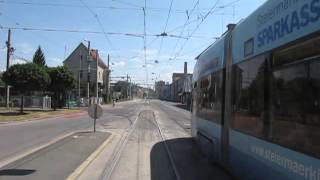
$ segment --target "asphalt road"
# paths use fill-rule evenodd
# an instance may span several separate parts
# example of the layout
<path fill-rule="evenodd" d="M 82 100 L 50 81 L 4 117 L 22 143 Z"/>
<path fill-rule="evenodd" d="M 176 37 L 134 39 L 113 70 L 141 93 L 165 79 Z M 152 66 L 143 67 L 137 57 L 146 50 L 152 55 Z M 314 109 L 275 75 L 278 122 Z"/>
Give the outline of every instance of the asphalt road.
<path fill-rule="evenodd" d="M 69 115 L 65 117 L 54 118 L 24 122 L 5 124 L 0 125 L 0 162 L 7 160 L 36 147 L 37 147 L 57 138 L 74 131 L 91 129 L 93 124 L 93 120 L 89 118 L 87 114 L 76 114 L 73 116 Z M 129 125 L 131 119 L 136 113 L 138 107 L 141 106 L 140 100 L 138 101 L 120 103 L 114 108 L 109 106 L 104 108 L 104 113 L 102 117 L 97 121 L 98 126 L 106 123 L 112 120 L 122 119 L 123 122 L 120 125 L 123 127 Z"/>
<path fill-rule="evenodd" d="M 103 107 L 104 113 L 102 117 L 97 121 L 97 129 L 109 132 L 113 134 L 118 134 L 119 139 L 113 148 L 107 146 L 106 151 L 110 150 L 112 159 L 104 159 L 105 157 L 98 158 L 99 161 L 105 161 L 100 165 L 95 167 L 94 171 L 88 171 L 88 177 L 85 172 L 81 179 L 92 179 L 115 180 L 129 179 L 144 180 L 160 180 L 164 179 L 169 180 L 195 180 L 205 180 L 209 179 L 226 180 L 232 179 L 223 170 L 207 161 L 207 160 L 200 152 L 190 135 L 190 112 L 175 106 L 177 104 L 156 100 L 134 100 L 134 101 L 119 103 L 114 107 L 108 106 Z M 0 125 L 0 162 L 13 157 L 35 147 L 74 131 L 81 130 L 87 130 L 92 127 L 92 120 L 85 114 L 75 114 L 70 116 L 25 122 Z M 101 174 L 93 174 L 98 172 L 97 168 L 101 169 Z"/>
<path fill-rule="evenodd" d="M 113 158 L 106 167 L 106 173 L 99 179 L 108 180 L 194 180 L 230 180 L 232 179 L 225 171 L 209 162 L 201 153 L 197 147 L 190 134 L 191 125 L 190 113 L 183 109 L 176 107 L 174 103 L 167 102 L 156 100 L 150 100 L 143 103 L 138 116 L 135 121 L 126 139 L 122 140 L 124 145 L 113 151 L 119 152 L 119 158 Z M 108 127 L 112 127 L 111 123 Z"/>

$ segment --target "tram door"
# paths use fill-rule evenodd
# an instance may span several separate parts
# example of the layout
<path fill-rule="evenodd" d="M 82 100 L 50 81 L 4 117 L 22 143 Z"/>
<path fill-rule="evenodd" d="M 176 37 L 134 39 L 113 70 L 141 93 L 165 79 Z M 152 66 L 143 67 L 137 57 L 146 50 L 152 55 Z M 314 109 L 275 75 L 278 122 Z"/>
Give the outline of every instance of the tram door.
<path fill-rule="evenodd" d="M 228 166 L 229 162 L 229 129 L 231 125 L 231 101 L 232 71 L 232 31 L 229 31 L 226 36 L 225 40 L 224 51 L 225 65 L 223 79 L 223 88 L 224 86 L 223 93 L 223 106 L 222 113 L 223 111 L 222 120 L 222 128 L 221 135 L 222 139 L 221 140 L 222 144 L 221 149 L 222 147 L 221 153 L 222 151 L 222 165 L 224 166 Z"/>

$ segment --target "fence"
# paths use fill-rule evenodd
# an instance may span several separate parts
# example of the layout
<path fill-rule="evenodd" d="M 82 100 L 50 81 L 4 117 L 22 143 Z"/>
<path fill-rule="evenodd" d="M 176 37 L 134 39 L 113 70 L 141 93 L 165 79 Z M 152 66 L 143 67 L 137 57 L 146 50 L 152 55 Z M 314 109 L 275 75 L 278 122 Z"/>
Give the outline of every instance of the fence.
<path fill-rule="evenodd" d="M 51 109 L 51 97 L 47 96 L 41 97 L 43 96 L 24 96 L 24 107 L 27 108 L 39 108 L 45 110 Z M 21 96 L 11 96 L 10 99 L 10 107 L 19 107 L 21 104 Z"/>

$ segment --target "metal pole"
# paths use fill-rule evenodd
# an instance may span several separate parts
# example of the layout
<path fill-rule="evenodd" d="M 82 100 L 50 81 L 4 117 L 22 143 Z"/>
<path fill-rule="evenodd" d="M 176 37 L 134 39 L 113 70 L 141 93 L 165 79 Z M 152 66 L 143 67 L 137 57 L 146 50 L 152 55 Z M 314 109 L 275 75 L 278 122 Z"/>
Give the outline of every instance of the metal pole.
<path fill-rule="evenodd" d="M 126 92 L 127 100 L 129 96 L 129 78 L 128 73 L 126 76 L 127 80 L 126 78 L 127 83 Z"/>
<path fill-rule="evenodd" d="M 106 88 L 107 102 L 109 102 L 109 98 L 110 94 L 109 96 L 110 92 L 109 86 L 110 78 L 110 66 L 109 68 L 110 64 L 110 56 L 108 53 L 108 65 L 107 69 L 108 67 L 107 72 L 107 83 L 106 81 L 107 85 L 106 83 Z"/>
<path fill-rule="evenodd" d="M 98 100 L 99 96 L 98 91 L 99 86 L 98 85 L 98 62 L 99 64 L 98 50 L 96 50 L 96 104 L 98 104 Z"/>
<path fill-rule="evenodd" d="M 132 99 L 132 89 L 131 76 L 130 78 L 130 87 L 129 85 L 130 91 L 130 99 Z"/>
<path fill-rule="evenodd" d="M 9 29 L 8 32 L 8 39 L 6 43 L 7 47 L 7 58 L 6 71 L 8 71 L 10 64 L 9 60 L 10 61 L 11 45 L 11 29 Z M 10 88 L 8 84 L 6 84 L 6 107 L 9 108 L 10 94 Z"/>
<path fill-rule="evenodd" d="M 88 66 L 87 81 L 87 101 L 89 107 L 90 90 L 90 55 L 91 57 L 90 52 L 90 41 L 88 41 L 88 53 L 87 62 Z"/>
<path fill-rule="evenodd" d="M 94 132 L 96 132 L 96 124 L 97 114 L 97 110 L 98 104 L 93 105 L 95 106 L 95 111 L 94 124 Z"/>
<path fill-rule="evenodd" d="M 80 63 L 79 67 L 78 82 L 78 97 L 80 101 L 81 95 L 81 80 L 82 66 L 82 54 L 80 54 Z"/>

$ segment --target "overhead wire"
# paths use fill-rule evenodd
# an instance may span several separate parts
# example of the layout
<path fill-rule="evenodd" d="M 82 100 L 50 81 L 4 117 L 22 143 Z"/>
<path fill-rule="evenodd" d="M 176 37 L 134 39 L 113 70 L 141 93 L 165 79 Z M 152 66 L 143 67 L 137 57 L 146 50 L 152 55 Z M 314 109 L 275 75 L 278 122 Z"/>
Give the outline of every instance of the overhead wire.
<path fill-rule="evenodd" d="M 35 33 L 31 33 L 32 36 L 39 39 L 45 40 L 47 42 L 51 43 L 51 44 L 56 46 L 57 44 L 61 44 L 61 42 L 58 42 L 54 40 L 48 38 L 44 36 L 40 33 L 37 33 L 35 36 Z M 10 17 L 2 13 L 0 13 L 0 16 L 5 18 L 13 22 L 15 25 L 20 26 L 21 26 L 21 24 Z M 1 29 L 4 27 L 0 25 L 0 29 Z"/>
<path fill-rule="evenodd" d="M 199 0 L 197 0 L 192 9 L 189 15 L 190 17 L 192 15 L 195 9 L 199 4 Z M 181 30 L 179 35 L 182 35 L 186 26 L 189 21 L 189 16 L 186 21 L 182 27 L 182 30 Z M 173 49 L 173 51 L 174 53 L 178 45 L 179 42 L 179 38 L 176 42 L 176 43 Z M 198 20 L 197 18 L 196 23 Z"/>
<path fill-rule="evenodd" d="M 17 1 L 8 1 L 0 0 L 0 4 L 12 4 L 19 5 L 38 6 L 46 6 L 55 7 L 74 8 L 87 8 L 82 6 L 84 5 L 66 3 L 53 3 L 41 2 L 37 2 Z M 124 4 L 131 5 L 130 7 L 126 7 L 110 6 L 101 6 L 103 5 L 96 6 L 98 5 L 92 6 L 88 6 L 92 9 L 103 9 L 116 10 L 120 10 L 137 11 L 137 12 L 141 11 L 142 6 L 131 4 L 133 3 L 121 3 Z M 169 10 L 165 8 L 148 7 L 148 11 L 161 13 Z M 179 13 L 185 13 L 185 10 L 183 9 L 172 9 L 172 12 Z M 204 7 L 203 11 L 207 10 Z M 113 1 L 116 2 L 121 2 L 119 1 Z"/>
<path fill-rule="evenodd" d="M 146 0 L 144 0 L 143 14 L 144 24 L 144 48 L 143 46 L 144 50 L 144 57 L 145 63 L 146 79 L 146 86 L 148 89 L 148 70 L 147 61 L 146 44 L 147 40 L 146 31 L 146 11 L 147 5 Z"/>
<path fill-rule="evenodd" d="M 109 32 L 95 31 L 89 30 L 85 30 L 67 29 L 50 28 L 32 27 L 26 27 L 20 26 L 18 27 L 14 26 L 10 26 L 12 27 L 0 25 L 0 29 L 10 29 L 14 30 L 31 31 L 37 31 L 56 32 L 75 33 L 95 34 L 99 34 L 104 35 L 104 34 L 111 35 L 116 35 L 133 37 L 142 38 L 144 37 L 144 34 L 133 33 Z M 178 38 L 187 39 L 188 37 L 179 36 L 172 34 L 168 34 L 167 37 Z M 192 36 L 191 38 L 210 39 L 215 37 L 196 36 Z M 146 36 L 155 37 L 155 39 L 154 40 L 162 36 L 158 34 L 146 34 Z"/>
<path fill-rule="evenodd" d="M 216 8 L 224 8 L 234 4 L 240 1 L 241 0 L 236 0 L 229 3 L 225 5 L 221 6 L 218 7 L 218 5 L 220 1 L 221 0 L 217 0 L 216 2 L 205 15 L 198 25 L 196 27 L 191 33 L 189 36 L 190 37 L 192 37 L 194 33 L 198 30 L 200 26 L 209 16 L 210 15 L 213 13 Z M 189 40 L 191 38 L 187 38 L 184 43 L 179 50 L 172 59 L 175 60 L 180 54 Z"/>
<path fill-rule="evenodd" d="M 114 47 L 107 34 L 104 27 L 101 22 L 99 17 L 98 14 L 93 11 L 83 0 L 79 0 L 83 5 L 84 6 L 87 8 L 90 13 L 92 13 L 92 14 L 97 21 L 100 27 L 104 34 L 107 41 L 113 50 L 114 48 Z"/>
<path fill-rule="evenodd" d="M 168 13 L 165 25 L 163 32 L 164 33 L 166 33 L 166 30 L 168 25 L 169 19 L 171 15 L 171 11 L 173 2 L 173 0 L 171 0 Z M 157 60 L 159 59 L 159 55 L 160 55 L 162 49 L 163 41 L 164 36 L 162 36 L 160 44 L 160 47 L 157 54 Z"/>

